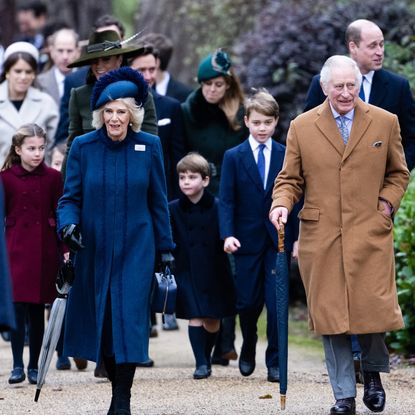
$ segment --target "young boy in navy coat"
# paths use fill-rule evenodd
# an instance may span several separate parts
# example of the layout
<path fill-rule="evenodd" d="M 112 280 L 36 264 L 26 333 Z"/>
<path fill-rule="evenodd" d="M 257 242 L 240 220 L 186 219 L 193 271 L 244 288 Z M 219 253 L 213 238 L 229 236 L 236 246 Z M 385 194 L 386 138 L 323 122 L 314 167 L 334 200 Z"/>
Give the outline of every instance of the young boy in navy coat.
<path fill-rule="evenodd" d="M 193 375 L 194 379 L 202 379 L 211 376 L 211 354 L 219 328 L 221 318 L 235 315 L 235 301 L 234 288 L 228 257 L 223 251 L 223 243 L 219 235 L 218 200 L 211 194 L 205 190 L 209 183 L 210 173 L 208 161 L 197 153 L 190 153 L 178 162 L 177 167 L 180 189 L 183 194 L 180 198 L 169 203 L 173 236 L 176 246 L 174 253 L 176 264 L 177 297 L 176 312 L 177 317 L 189 320 L 188 334 L 196 362 L 196 369 Z"/>
<path fill-rule="evenodd" d="M 245 123 L 250 132 L 249 138 L 239 145 L 227 151 L 224 156 L 220 186 L 219 208 L 221 237 L 224 241 L 224 251 L 234 254 L 236 271 L 236 290 L 237 300 L 236 305 L 239 315 L 243 341 L 239 362 L 239 369 L 243 376 L 250 376 L 255 368 L 255 359 L 257 336 L 257 321 L 265 304 L 267 308 L 267 330 L 268 346 L 266 352 L 266 364 L 268 371 L 268 382 L 279 382 L 275 281 L 278 234 L 268 218 L 268 213 L 271 205 L 273 183 L 282 167 L 286 148 L 272 139 L 279 116 L 279 106 L 273 97 L 265 90 L 261 90 L 247 100 L 245 111 Z M 292 251 L 293 237 L 291 230 L 286 228 L 287 237 L 291 240 L 285 251 Z"/>

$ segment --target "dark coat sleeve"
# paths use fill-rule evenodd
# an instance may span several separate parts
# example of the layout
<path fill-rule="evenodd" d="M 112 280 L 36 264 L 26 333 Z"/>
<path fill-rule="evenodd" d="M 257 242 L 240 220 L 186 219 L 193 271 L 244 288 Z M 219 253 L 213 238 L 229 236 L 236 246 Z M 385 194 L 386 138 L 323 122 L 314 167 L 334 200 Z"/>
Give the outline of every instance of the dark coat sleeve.
<path fill-rule="evenodd" d="M 321 104 L 325 101 L 326 98 L 324 94 L 320 85 L 320 75 L 315 75 L 313 78 L 307 93 L 304 111 L 307 111 Z"/>

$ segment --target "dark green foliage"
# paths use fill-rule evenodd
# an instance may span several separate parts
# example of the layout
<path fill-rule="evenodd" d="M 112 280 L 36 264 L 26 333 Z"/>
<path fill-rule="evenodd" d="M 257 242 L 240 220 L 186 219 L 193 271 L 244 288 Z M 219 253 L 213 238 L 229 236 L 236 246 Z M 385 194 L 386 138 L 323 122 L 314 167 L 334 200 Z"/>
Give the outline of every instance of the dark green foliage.
<path fill-rule="evenodd" d="M 378 0 L 330 2 L 326 0 L 301 0 L 289 1 L 273 0 L 258 17 L 254 30 L 243 36 L 234 48 L 240 60 L 239 74 L 246 89 L 254 87 L 266 87 L 277 99 L 281 108 L 279 136 L 284 138 L 290 121 L 303 110 L 305 98 L 312 76 L 319 72 L 325 60 L 331 55 L 347 53 L 344 43 L 344 33 L 348 24 L 355 19 L 364 18 L 375 21 L 384 32 L 385 38 L 393 42 L 398 42 L 412 34 L 415 26 L 415 17 L 405 1 Z"/>
<path fill-rule="evenodd" d="M 405 328 L 397 332 L 390 333 L 387 338 L 390 348 L 407 355 L 415 355 L 415 175 L 412 175 L 411 180 L 399 210 L 396 215 L 394 232 L 395 236 L 396 264 L 398 295 L 400 305 L 404 316 Z"/>

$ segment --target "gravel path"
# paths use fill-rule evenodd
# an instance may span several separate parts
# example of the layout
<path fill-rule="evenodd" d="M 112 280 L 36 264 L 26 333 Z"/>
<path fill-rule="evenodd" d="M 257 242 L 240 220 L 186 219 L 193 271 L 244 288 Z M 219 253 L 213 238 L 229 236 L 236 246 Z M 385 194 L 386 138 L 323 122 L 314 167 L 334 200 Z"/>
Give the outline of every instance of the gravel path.
<path fill-rule="evenodd" d="M 150 340 L 150 353 L 156 364 L 154 368 L 139 368 L 136 373 L 133 387 L 132 410 L 133 415 L 248 415 L 256 414 L 267 415 L 283 413 L 289 415 L 313 415 L 328 414 L 333 401 L 323 361 L 322 350 L 301 348 L 297 346 L 289 346 L 289 380 L 286 411 L 282 412 L 279 408 L 279 394 L 278 385 L 267 382 L 264 360 L 265 343 L 258 344 L 257 361 L 257 368 L 253 375 L 248 378 L 242 378 L 238 371 L 237 362 L 232 362 L 228 367 L 214 366 L 212 378 L 197 381 L 192 379 L 194 362 L 187 336 L 186 321 L 179 321 L 181 330 L 173 332 L 159 331 L 159 337 Z M 92 377 L 94 364 L 90 363 L 85 371 L 78 371 L 73 368 L 69 371 L 57 371 L 53 361 L 38 403 L 33 402 L 35 387 L 26 381 L 18 385 L 9 385 L 7 381 L 11 366 L 11 355 L 9 343 L 0 340 L 0 415 L 40 414 L 38 415 L 59 414 L 105 415 L 109 406 L 110 394 L 110 382 Z M 383 378 L 387 394 L 387 406 L 383 414 L 388 415 L 415 415 L 415 368 L 399 367 Z M 357 415 L 372 413 L 362 404 L 363 387 L 358 386 Z M 25 350 L 25 362 L 27 362 L 27 350 Z M 241 346 L 239 337 L 236 345 Z M 267 395 L 272 397 L 264 400 Z"/>

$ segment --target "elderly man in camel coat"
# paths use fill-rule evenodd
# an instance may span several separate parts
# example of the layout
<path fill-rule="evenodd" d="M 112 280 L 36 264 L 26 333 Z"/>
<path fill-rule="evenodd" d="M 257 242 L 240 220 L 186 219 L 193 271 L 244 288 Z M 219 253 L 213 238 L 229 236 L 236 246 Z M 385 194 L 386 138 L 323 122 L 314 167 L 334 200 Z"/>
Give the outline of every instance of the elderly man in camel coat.
<path fill-rule="evenodd" d="M 354 61 L 344 56 L 331 56 L 321 70 L 321 84 L 327 99 L 323 104 L 299 116 L 292 122 L 288 133 L 286 157 L 283 168 L 275 182 L 270 219 L 277 227 L 286 222 L 287 215 L 298 200 L 304 195 L 304 207 L 300 213 L 299 263 L 308 303 L 310 328 L 323 337 L 327 368 L 336 401 L 329 414 L 355 415 L 356 387 L 352 354 L 350 346 L 350 334 L 357 334 L 362 347 L 362 366 L 364 373 L 364 403 L 373 412 L 382 412 L 385 404 L 385 393 L 378 372 L 389 372 L 389 356 L 384 340 L 384 332 L 403 328 L 403 322 L 396 293 L 393 242 L 393 214 L 397 211 L 409 179 L 403 151 L 397 117 L 389 112 L 365 103 L 358 96 L 361 83 L 361 75 Z"/>

